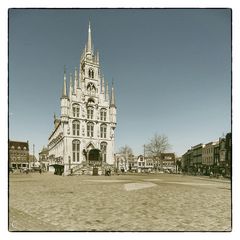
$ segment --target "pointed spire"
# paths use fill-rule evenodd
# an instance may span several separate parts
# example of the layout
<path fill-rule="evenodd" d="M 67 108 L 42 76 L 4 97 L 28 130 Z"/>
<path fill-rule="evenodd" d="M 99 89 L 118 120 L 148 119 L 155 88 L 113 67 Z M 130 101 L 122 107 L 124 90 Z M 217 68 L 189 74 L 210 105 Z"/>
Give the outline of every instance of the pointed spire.
<path fill-rule="evenodd" d="M 88 34 L 87 48 L 87 52 L 92 53 L 92 45 L 91 30 L 91 25 L 89 20 Z"/>
<path fill-rule="evenodd" d="M 101 91 L 104 95 L 105 89 L 104 76 L 103 74 L 102 79 L 102 80 L 101 84 L 102 82 L 101 87 Z"/>
<path fill-rule="evenodd" d="M 56 115 L 54 111 L 54 122 L 56 119 Z"/>
<path fill-rule="evenodd" d="M 72 81 L 72 73 L 70 73 L 70 78 L 69 91 L 69 96 L 70 98 L 73 92 Z"/>
<path fill-rule="evenodd" d="M 111 101 L 110 106 L 112 107 L 116 107 L 115 97 L 114 86 L 114 82 L 112 78 L 112 83 L 111 96 Z"/>
<path fill-rule="evenodd" d="M 96 54 L 97 56 L 96 55 L 97 60 L 97 63 L 99 63 L 99 54 L 98 50 Z"/>
<path fill-rule="evenodd" d="M 105 94 L 105 100 L 108 101 L 109 101 L 109 96 L 108 85 L 108 81 L 106 81 L 106 94 L 105 92 L 106 96 Z"/>
<path fill-rule="evenodd" d="M 75 67 L 75 73 L 74 86 L 74 94 L 76 94 L 77 90 L 77 86 L 78 88 L 77 83 L 77 67 Z"/>
<path fill-rule="evenodd" d="M 66 76 L 66 67 L 64 64 L 64 79 L 63 86 L 62 97 L 67 97 L 67 91 Z"/>

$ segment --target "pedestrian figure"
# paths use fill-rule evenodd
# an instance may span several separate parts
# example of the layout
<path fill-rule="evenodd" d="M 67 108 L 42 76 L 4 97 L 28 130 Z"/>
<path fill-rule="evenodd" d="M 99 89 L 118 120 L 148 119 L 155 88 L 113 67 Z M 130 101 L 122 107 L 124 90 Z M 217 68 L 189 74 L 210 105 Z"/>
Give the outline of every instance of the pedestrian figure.
<path fill-rule="evenodd" d="M 42 169 L 40 167 L 39 171 L 40 175 L 42 173 Z"/>

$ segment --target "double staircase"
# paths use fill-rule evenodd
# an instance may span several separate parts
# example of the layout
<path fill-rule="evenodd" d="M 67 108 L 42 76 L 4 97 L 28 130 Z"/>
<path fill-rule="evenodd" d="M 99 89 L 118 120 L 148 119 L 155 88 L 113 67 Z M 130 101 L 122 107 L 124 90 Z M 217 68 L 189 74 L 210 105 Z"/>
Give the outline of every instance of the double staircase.
<path fill-rule="evenodd" d="M 93 166 L 89 166 L 86 162 L 82 162 L 82 163 L 75 166 L 68 170 L 68 171 L 64 174 L 68 176 L 83 175 L 93 175 Z M 108 170 L 110 169 L 113 174 L 114 169 L 112 165 L 105 163 L 101 164 L 103 165 L 97 167 L 98 169 L 98 175 L 104 175 L 106 170 Z"/>

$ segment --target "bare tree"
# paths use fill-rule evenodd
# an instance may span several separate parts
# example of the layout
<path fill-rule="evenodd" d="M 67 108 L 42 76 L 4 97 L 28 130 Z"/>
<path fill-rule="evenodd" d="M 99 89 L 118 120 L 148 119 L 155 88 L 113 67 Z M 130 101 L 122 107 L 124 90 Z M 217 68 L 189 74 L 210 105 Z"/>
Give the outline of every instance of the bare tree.
<path fill-rule="evenodd" d="M 125 159 L 125 167 L 127 168 L 128 165 L 129 167 L 129 162 L 133 155 L 133 153 L 132 148 L 127 145 L 126 145 L 122 147 L 120 147 L 119 152 L 119 153 L 123 155 Z"/>
<path fill-rule="evenodd" d="M 169 144 L 168 137 L 164 135 L 160 135 L 156 133 L 155 134 L 148 144 L 145 145 L 145 154 L 153 158 L 157 164 L 157 171 L 158 169 L 158 164 L 160 161 L 160 170 L 163 171 L 163 163 L 162 154 L 171 148 L 171 145 Z"/>
<path fill-rule="evenodd" d="M 119 152 L 119 153 L 123 154 L 128 155 L 128 156 L 133 154 L 133 152 L 131 148 L 131 147 L 128 146 L 128 145 L 124 145 L 126 146 L 120 147 Z"/>

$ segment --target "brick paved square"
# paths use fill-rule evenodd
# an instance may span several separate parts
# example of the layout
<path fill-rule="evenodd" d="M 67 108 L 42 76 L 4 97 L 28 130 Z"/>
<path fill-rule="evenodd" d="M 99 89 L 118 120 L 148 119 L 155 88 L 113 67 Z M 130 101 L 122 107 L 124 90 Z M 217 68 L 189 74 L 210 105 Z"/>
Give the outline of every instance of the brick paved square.
<path fill-rule="evenodd" d="M 107 176 L 71 176 L 65 177 L 53 175 L 48 173 L 40 174 L 33 173 L 28 175 L 20 174 L 10 174 L 9 181 L 9 230 L 12 231 L 231 231 L 231 185 L 229 181 L 189 176 L 166 174 L 125 175 L 105 177 Z"/>

